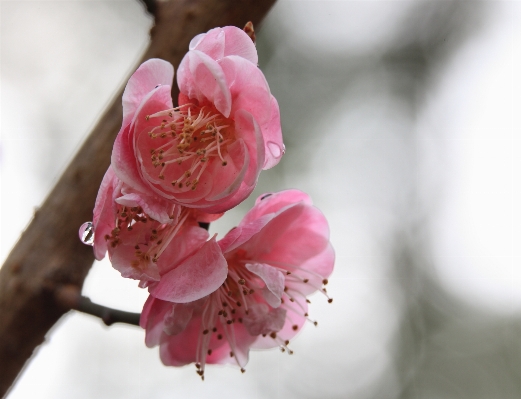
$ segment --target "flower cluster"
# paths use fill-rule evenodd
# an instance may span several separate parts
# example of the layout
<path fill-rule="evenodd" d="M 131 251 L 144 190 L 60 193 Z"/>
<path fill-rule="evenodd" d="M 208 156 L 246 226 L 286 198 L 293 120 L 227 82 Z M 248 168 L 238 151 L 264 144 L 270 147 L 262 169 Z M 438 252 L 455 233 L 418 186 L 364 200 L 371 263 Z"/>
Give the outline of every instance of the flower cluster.
<path fill-rule="evenodd" d="M 278 347 L 290 353 L 289 342 L 309 318 L 307 295 L 319 290 L 331 301 L 324 287 L 333 268 L 334 252 L 330 244 L 327 221 L 305 193 L 293 189 L 261 196 L 239 224 L 219 241 L 200 225 L 216 220 L 251 194 L 262 170 L 276 166 L 284 153 L 278 105 L 259 67 L 255 45 L 245 32 L 235 27 L 213 29 L 194 38 L 176 74 L 180 93 L 177 107 L 173 107 L 170 86 L 174 76 L 173 67 L 164 60 L 153 59 L 143 63 L 131 77 L 123 95 L 123 124 L 114 144 L 111 163 L 102 182 L 94 208 L 93 222 L 80 230 L 81 239 L 94 245 L 95 258 L 100 259 L 108 252 L 112 265 L 125 277 L 139 280 L 140 287 L 148 289 L 150 294 L 142 312 L 140 324 L 146 331 L 146 343 L 149 347 L 159 345 L 163 364 L 178 366 L 195 363 L 199 375 L 204 378 L 205 364 L 232 362 L 244 371 L 250 348 Z"/>

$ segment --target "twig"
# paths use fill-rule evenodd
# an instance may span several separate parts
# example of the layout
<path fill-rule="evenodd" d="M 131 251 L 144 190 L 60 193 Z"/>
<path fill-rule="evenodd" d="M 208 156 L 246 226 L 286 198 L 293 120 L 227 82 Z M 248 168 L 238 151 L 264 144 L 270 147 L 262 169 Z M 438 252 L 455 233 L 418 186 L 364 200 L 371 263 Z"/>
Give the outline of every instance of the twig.
<path fill-rule="evenodd" d="M 76 286 L 68 284 L 55 290 L 55 299 L 58 304 L 68 310 L 72 309 L 98 317 L 108 326 L 118 322 L 132 325 L 139 326 L 140 314 L 136 313 L 128 312 L 110 308 L 94 303 L 87 297 L 81 295 L 80 289 Z"/>
<path fill-rule="evenodd" d="M 92 210 L 101 180 L 110 162 L 111 151 L 122 120 L 121 96 L 123 87 L 97 124 L 38 211 L 10 254 L 0 270 L 0 397 L 4 397 L 17 376 L 38 345 L 43 342 L 48 331 L 67 310 L 56 304 L 54 292 L 58 287 L 69 284 L 81 287 L 94 259 L 91 248 L 83 245 L 77 237 L 77 230 L 82 223 L 92 219 Z M 190 40 L 196 35 L 217 26 L 233 25 L 242 28 L 247 21 L 251 20 L 256 28 L 276 0 L 172 0 L 156 2 L 155 25 L 152 29 L 150 44 L 141 61 L 155 57 L 164 59 L 172 63 L 176 69 L 187 50 Z M 177 85 L 173 84 L 172 91 L 174 102 L 178 95 Z"/>
<path fill-rule="evenodd" d="M 157 5 L 156 0 L 140 0 L 140 2 L 144 4 L 148 13 L 153 16 L 157 15 L 156 14 L 157 9 Z"/>

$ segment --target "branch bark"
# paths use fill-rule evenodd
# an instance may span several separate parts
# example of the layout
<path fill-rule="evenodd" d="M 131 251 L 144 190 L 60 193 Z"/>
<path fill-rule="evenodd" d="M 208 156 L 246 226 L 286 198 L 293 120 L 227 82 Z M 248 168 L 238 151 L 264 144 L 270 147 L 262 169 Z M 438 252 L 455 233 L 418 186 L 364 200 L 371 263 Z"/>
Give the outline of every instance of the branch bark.
<path fill-rule="evenodd" d="M 124 323 L 136 326 L 139 326 L 140 317 L 140 313 L 134 313 L 106 307 L 92 302 L 88 297 L 82 296 L 79 287 L 72 285 L 67 285 L 62 287 L 56 288 L 54 293 L 56 302 L 65 309 L 71 309 L 100 318 L 107 326 L 109 326 L 115 323 Z"/>
<path fill-rule="evenodd" d="M 0 271 L 0 397 L 5 397 L 11 385 L 37 347 L 44 341 L 46 333 L 67 310 L 55 300 L 56 290 L 66 285 L 73 285 L 80 289 L 94 259 L 92 249 L 82 244 L 77 236 L 77 230 L 82 223 L 92 218 L 92 211 L 100 182 L 110 162 L 111 150 L 122 120 L 121 96 L 123 91 L 122 87 L 108 108 L 43 204 L 11 252 Z M 191 38 L 216 26 L 234 25 L 242 28 L 250 20 L 257 26 L 276 0 L 171 0 L 155 2 L 155 25 L 151 31 L 151 42 L 141 61 L 155 57 L 166 59 L 177 68 L 187 49 Z M 174 101 L 178 95 L 177 85 L 173 84 L 173 94 Z"/>

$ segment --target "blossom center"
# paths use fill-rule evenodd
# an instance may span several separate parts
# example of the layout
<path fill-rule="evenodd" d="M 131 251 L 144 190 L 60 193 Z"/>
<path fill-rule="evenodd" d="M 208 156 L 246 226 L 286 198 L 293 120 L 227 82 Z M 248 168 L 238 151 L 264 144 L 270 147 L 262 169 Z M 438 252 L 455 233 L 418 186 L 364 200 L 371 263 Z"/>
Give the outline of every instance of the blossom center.
<path fill-rule="evenodd" d="M 170 218 L 173 222 L 166 224 L 162 224 L 158 222 L 146 215 L 140 206 L 134 207 L 118 206 L 116 214 L 116 227 L 112 230 L 110 235 L 105 235 L 105 239 L 109 244 L 111 248 L 115 248 L 120 244 L 133 245 L 135 250 L 134 256 L 129 265 L 136 270 L 143 271 L 147 269 L 151 262 L 156 263 L 163 252 L 182 226 L 188 215 L 189 211 L 175 205 Z"/>
<path fill-rule="evenodd" d="M 154 118 L 162 118 L 160 124 L 155 126 L 147 133 L 152 141 L 148 141 L 150 154 L 150 163 L 156 170 L 157 179 L 165 180 L 165 177 L 171 178 L 171 185 L 175 188 L 181 189 L 185 187 L 195 191 L 205 170 L 213 163 L 219 163 L 223 167 L 227 165 L 226 156 L 228 152 L 226 147 L 235 141 L 234 131 L 229 127 L 233 124 L 212 106 L 205 106 L 199 107 L 189 104 L 147 116 L 147 120 Z"/>

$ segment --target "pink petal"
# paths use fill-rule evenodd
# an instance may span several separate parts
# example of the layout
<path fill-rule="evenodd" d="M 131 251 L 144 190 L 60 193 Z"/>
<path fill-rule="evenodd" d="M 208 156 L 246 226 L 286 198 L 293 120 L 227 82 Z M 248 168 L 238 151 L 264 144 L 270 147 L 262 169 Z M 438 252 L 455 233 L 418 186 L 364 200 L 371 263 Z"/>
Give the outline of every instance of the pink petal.
<path fill-rule="evenodd" d="M 173 304 L 169 302 L 159 300 L 150 295 L 144 305 L 140 318 L 140 326 L 146 330 L 145 342 L 146 346 L 150 348 L 159 344 L 161 335 L 163 334 L 163 318 L 171 311 Z"/>
<path fill-rule="evenodd" d="M 257 198 L 254 207 L 246 214 L 240 224 L 247 224 L 264 215 L 280 212 L 285 208 L 296 204 L 302 202 L 308 205 L 312 205 L 311 198 L 305 193 L 299 190 L 290 190 L 286 190 L 275 193 L 267 193 L 263 194 Z"/>
<path fill-rule="evenodd" d="M 94 238 L 94 247 L 93 247 L 95 258 L 99 260 L 103 259 L 107 250 L 107 243 L 104 237 L 114 229 L 115 225 L 114 211 L 112 199 L 115 181 L 117 179 L 111 167 L 110 166 L 105 174 L 101 183 L 95 203 L 93 214 Z"/>
<path fill-rule="evenodd" d="M 121 205 L 131 207 L 135 207 L 140 206 L 149 217 L 163 224 L 168 224 L 172 222 L 168 210 L 172 208 L 171 204 L 165 200 L 157 197 L 139 193 L 128 193 L 116 199 L 116 202 Z"/>
<path fill-rule="evenodd" d="M 329 230 L 327 222 L 322 213 L 316 208 L 308 206 L 301 202 L 284 210 L 269 222 L 264 229 L 252 238 L 249 242 L 242 246 L 254 259 L 270 264 L 270 261 L 299 265 L 322 252 L 329 243 Z"/>
<path fill-rule="evenodd" d="M 241 224 L 228 232 L 223 239 L 221 239 L 218 243 L 224 253 L 230 252 L 246 242 L 253 236 L 263 229 L 266 224 L 276 215 L 270 214 L 258 218 L 253 220 L 249 223 L 246 224 L 241 222 Z"/>
<path fill-rule="evenodd" d="M 228 165 L 223 166 L 218 162 L 214 162 L 212 166 L 207 171 L 212 177 L 213 182 L 212 187 L 212 191 L 204 198 L 208 201 L 213 202 L 218 201 L 234 193 L 239 187 L 248 171 L 250 163 L 249 154 L 244 140 L 238 139 L 227 147 L 228 153 L 224 158 Z"/>
<path fill-rule="evenodd" d="M 223 28 L 214 28 L 204 34 L 200 34 L 194 37 L 190 43 L 189 50 L 197 50 L 205 53 L 215 60 L 219 60 L 225 56 L 236 55 L 246 59 L 256 65 L 258 62 L 257 50 L 251 38 L 242 30 L 233 26 L 227 26 Z"/>
<path fill-rule="evenodd" d="M 248 149 L 249 167 L 244 179 L 245 184 L 254 188 L 257 182 L 257 180 L 264 164 L 265 153 L 264 152 L 263 140 L 260 129 L 255 119 L 251 114 L 244 110 L 240 110 L 235 115 L 235 126 L 236 134 L 243 139 Z"/>
<path fill-rule="evenodd" d="M 196 318 L 192 318 L 183 331 L 176 335 L 171 335 L 163 334 L 161 338 L 162 340 L 160 347 L 160 358 L 165 365 L 174 366 L 182 366 L 196 361 L 196 355 L 197 343 L 201 333 L 201 317 Z"/>
<path fill-rule="evenodd" d="M 247 330 L 252 336 L 256 336 L 280 331 L 284 326 L 286 319 L 286 310 L 281 308 L 271 309 L 265 304 L 260 303 L 250 306 L 248 314 L 243 317 L 243 323 Z"/>
<path fill-rule="evenodd" d="M 151 59 L 144 62 L 134 73 L 129 80 L 124 91 L 122 100 L 123 104 L 123 122 L 122 126 L 129 124 L 139 105 L 146 95 L 158 85 L 171 85 L 174 77 L 174 70 L 172 65 L 168 62 L 161 59 Z"/>
<path fill-rule="evenodd" d="M 284 285 L 285 279 L 283 274 L 278 270 L 271 266 L 265 264 L 257 263 L 252 264 L 245 264 L 246 269 L 260 277 L 266 285 L 266 287 L 272 295 L 267 295 L 265 298 L 271 307 L 276 308 L 280 306 L 281 302 L 281 297 L 284 291 Z"/>
<path fill-rule="evenodd" d="M 141 119 L 144 120 L 146 115 L 141 115 L 145 112 L 152 114 L 172 107 L 172 101 L 170 93 L 170 88 L 167 86 L 160 86 L 147 94 L 135 112 L 130 126 L 123 127 L 118 134 L 115 141 L 111 157 L 111 164 L 118 178 L 136 191 L 143 193 L 147 193 L 150 189 L 149 185 L 143 182 L 139 166 L 137 160 L 138 155 L 135 148 L 136 133 L 135 130 L 141 126 Z"/>
<path fill-rule="evenodd" d="M 261 335 L 257 337 L 255 342 L 251 346 L 252 349 L 266 349 L 279 346 L 279 342 L 293 339 L 296 334 L 300 332 L 306 321 L 305 313 L 307 313 L 308 305 L 306 302 L 305 297 L 297 297 L 293 300 L 296 302 L 287 301 L 275 310 L 286 310 L 286 318 L 283 326 L 277 333 L 278 341 L 272 339 L 268 334 L 265 338 Z M 293 329 L 295 325 L 297 329 Z"/>
<path fill-rule="evenodd" d="M 269 121 L 261 126 L 263 136 L 265 144 L 265 163 L 262 169 L 266 170 L 278 164 L 282 156 L 285 152 L 285 148 L 283 141 L 281 128 L 280 113 L 279 107 L 276 99 L 271 95 L 271 117 Z"/>
<path fill-rule="evenodd" d="M 114 248 L 109 248 L 109 255 L 113 267 L 121 273 L 122 277 L 129 278 L 146 282 L 153 282 L 161 280 L 158 270 L 157 265 L 150 260 L 145 263 L 141 263 L 139 267 L 132 267 L 132 261 L 136 260 L 134 244 L 138 241 L 125 238 L 124 242 L 118 245 Z M 138 235 L 139 233 L 138 229 L 134 229 L 132 234 Z"/>
<path fill-rule="evenodd" d="M 197 86 L 190 70 L 190 57 L 184 56 L 178 68 L 177 77 L 177 81 L 180 92 L 180 96 L 179 105 L 190 103 L 192 101 L 181 101 L 181 98 L 190 100 L 190 99 L 199 101 L 200 102 L 204 100 L 204 97 L 200 91 Z"/>
<path fill-rule="evenodd" d="M 251 39 L 243 30 L 233 26 L 229 26 L 222 28 L 226 36 L 225 43 L 224 56 L 236 55 L 246 59 L 257 66 L 258 60 L 258 54 L 255 45 Z"/>
<path fill-rule="evenodd" d="M 309 279 L 309 284 L 303 284 L 294 284 L 291 282 L 286 283 L 288 287 L 297 289 L 304 295 L 308 295 L 316 291 L 318 287 L 322 286 L 322 280 L 329 277 L 333 270 L 335 259 L 335 253 L 332 246 L 330 243 L 318 254 L 301 263 L 299 267 L 304 270 L 309 271 L 309 273 L 299 273 Z"/>
<path fill-rule="evenodd" d="M 225 33 L 222 28 L 215 28 L 210 30 L 205 34 L 197 35 L 191 42 L 189 48 L 191 50 L 196 50 L 204 53 L 210 57 L 214 60 L 220 59 L 224 56 L 225 42 Z"/>
<path fill-rule="evenodd" d="M 168 335 L 176 335 L 180 333 L 185 330 L 189 322 L 191 321 L 194 309 L 193 303 L 182 304 L 178 303 L 172 305 L 171 312 L 166 314 L 164 320 L 164 326 L 163 331 Z"/>
<path fill-rule="evenodd" d="M 187 258 L 200 250 L 207 240 L 209 235 L 208 231 L 198 226 L 186 226 L 172 239 L 160 257 L 157 263 L 159 270 L 161 276 L 169 272 L 182 263 Z"/>
<path fill-rule="evenodd" d="M 114 144 L 111 159 L 111 165 L 119 179 L 136 190 L 142 192 L 147 190 L 147 187 L 143 183 L 140 176 L 133 146 L 133 135 L 130 127 L 128 125 L 119 132 Z"/>
<path fill-rule="evenodd" d="M 157 298 L 173 302 L 182 303 L 191 302 L 210 294 L 222 285 L 227 276 L 227 263 L 214 237 L 192 256 L 188 258 L 178 266 L 161 277 L 161 281 L 155 286 L 150 289 L 150 293 Z"/>
<path fill-rule="evenodd" d="M 232 195 L 227 198 L 222 196 L 210 198 L 213 200 L 220 198 L 219 204 L 213 205 L 202 205 L 207 212 L 224 212 L 234 207 L 248 197 L 254 189 L 264 161 L 264 148 L 260 130 L 255 120 L 247 111 L 242 110 L 236 114 L 235 128 L 237 136 L 243 140 L 246 145 L 247 150 L 246 154 L 248 167 L 241 183 L 239 177 L 235 180 L 234 185 L 240 182 L 240 185 Z M 219 181 L 222 185 L 224 177 L 213 177 L 214 182 Z M 216 169 L 219 173 L 226 173 L 225 169 L 220 170 Z"/>
<path fill-rule="evenodd" d="M 271 96 L 269 86 L 261 70 L 254 64 L 243 58 L 236 56 L 228 56 L 218 62 L 226 78 L 232 98 L 232 106 L 231 113 L 232 117 L 238 110 L 243 109 L 252 114 L 259 124 L 263 125 L 270 121 L 272 109 L 271 102 Z"/>
<path fill-rule="evenodd" d="M 231 95 L 226 78 L 221 68 L 218 63 L 206 54 L 196 50 L 192 50 L 185 57 L 188 63 L 191 75 L 190 80 L 186 83 L 195 85 L 195 96 L 189 94 L 194 90 L 190 87 L 187 94 L 185 91 L 187 85 L 182 81 L 187 77 L 185 69 L 182 74 L 178 75 L 178 80 L 180 88 L 184 92 L 192 98 L 194 97 L 201 101 L 201 95 L 213 103 L 217 110 L 221 112 L 226 117 L 230 117 L 231 105 Z"/>
<path fill-rule="evenodd" d="M 194 50 L 199 43 L 206 35 L 206 33 L 202 33 L 197 35 L 190 41 L 189 46 L 189 50 Z"/>

